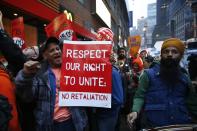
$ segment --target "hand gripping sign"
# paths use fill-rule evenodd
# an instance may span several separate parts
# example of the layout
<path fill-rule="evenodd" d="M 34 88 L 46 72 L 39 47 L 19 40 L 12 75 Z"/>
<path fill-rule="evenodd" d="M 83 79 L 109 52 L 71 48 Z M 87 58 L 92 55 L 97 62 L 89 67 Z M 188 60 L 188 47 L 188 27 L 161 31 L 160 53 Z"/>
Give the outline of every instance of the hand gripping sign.
<path fill-rule="evenodd" d="M 112 67 L 109 61 L 112 47 L 111 41 L 64 41 L 63 52 L 63 59 L 62 63 L 60 87 L 59 102 L 59 106 L 79 106 L 100 107 L 111 108 L 111 85 Z"/>

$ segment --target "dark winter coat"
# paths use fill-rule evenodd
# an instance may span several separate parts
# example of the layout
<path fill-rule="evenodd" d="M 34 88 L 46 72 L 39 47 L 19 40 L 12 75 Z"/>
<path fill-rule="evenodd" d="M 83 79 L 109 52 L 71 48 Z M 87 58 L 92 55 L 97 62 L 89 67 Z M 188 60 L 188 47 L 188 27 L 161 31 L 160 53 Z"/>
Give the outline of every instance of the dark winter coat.
<path fill-rule="evenodd" d="M 51 79 L 51 77 L 52 77 L 56 78 L 46 63 L 45 62 L 42 66 L 41 70 L 34 76 L 29 76 L 25 75 L 23 71 L 20 71 L 16 78 L 16 84 L 17 94 L 18 94 L 23 97 L 24 100 L 30 101 L 35 100 L 36 104 L 35 111 L 34 109 L 34 114 L 36 122 L 36 131 L 52 131 L 53 129 L 53 123 L 54 107 L 55 95 L 53 90 L 50 85 L 50 83 L 55 83 L 55 79 Z M 71 107 L 69 108 L 70 110 L 72 115 L 72 119 L 76 129 L 76 131 L 82 131 L 86 125 L 87 123 L 87 117 L 84 110 L 82 108 L 76 107 Z"/>

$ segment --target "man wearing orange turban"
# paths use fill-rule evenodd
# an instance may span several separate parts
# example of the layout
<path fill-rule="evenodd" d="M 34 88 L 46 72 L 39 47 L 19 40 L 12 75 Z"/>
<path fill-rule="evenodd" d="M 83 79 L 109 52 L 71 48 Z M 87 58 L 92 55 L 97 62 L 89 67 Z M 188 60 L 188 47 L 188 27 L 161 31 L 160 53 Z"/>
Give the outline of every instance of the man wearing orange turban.
<path fill-rule="evenodd" d="M 183 42 L 179 39 L 175 38 L 171 38 L 166 40 L 165 40 L 162 45 L 161 50 L 161 51 L 167 48 L 168 47 L 175 47 L 180 53 L 182 56 L 184 54 L 185 46 Z"/>
<path fill-rule="evenodd" d="M 160 63 L 156 64 L 149 69 L 145 70 L 141 76 L 139 81 L 139 85 L 134 98 L 134 103 L 132 108 L 132 112 L 128 116 L 127 120 L 131 128 L 133 126 L 133 122 L 137 119 L 141 110 L 143 123 L 142 124 L 142 128 L 154 128 L 154 127 L 171 125 L 180 124 L 187 124 L 191 122 L 191 119 L 187 110 L 185 101 L 186 99 L 188 87 L 190 82 L 187 75 L 180 69 L 179 63 L 184 53 L 185 48 L 184 43 L 180 40 L 176 38 L 171 38 L 164 41 L 161 50 L 161 59 Z"/>

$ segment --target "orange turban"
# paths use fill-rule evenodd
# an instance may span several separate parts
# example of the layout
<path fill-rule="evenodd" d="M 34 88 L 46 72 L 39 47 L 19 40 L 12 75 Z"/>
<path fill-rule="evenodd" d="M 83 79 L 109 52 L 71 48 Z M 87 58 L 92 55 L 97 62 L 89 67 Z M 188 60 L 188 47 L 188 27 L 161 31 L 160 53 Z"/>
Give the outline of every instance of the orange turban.
<path fill-rule="evenodd" d="M 181 55 L 182 54 L 183 55 L 185 49 L 185 45 L 184 44 L 180 39 L 175 38 L 171 38 L 166 40 L 165 40 L 162 45 L 161 50 L 161 51 L 166 48 L 169 47 L 174 47 L 178 49 Z"/>
<path fill-rule="evenodd" d="M 137 64 L 139 68 L 139 70 L 140 72 L 143 68 L 143 62 L 141 58 L 141 57 L 138 56 L 138 57 L 133 60 L 132 65 Z"/>

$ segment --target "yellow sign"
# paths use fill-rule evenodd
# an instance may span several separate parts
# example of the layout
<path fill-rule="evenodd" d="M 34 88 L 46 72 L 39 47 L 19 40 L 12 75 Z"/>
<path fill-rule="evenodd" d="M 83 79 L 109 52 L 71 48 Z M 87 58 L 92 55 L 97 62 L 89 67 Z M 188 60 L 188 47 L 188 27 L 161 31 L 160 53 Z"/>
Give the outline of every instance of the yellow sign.
<path fill-rule="evenodd" d="M 136 56 L 140 48 L 141 44 L 141 36 L 137 35 L 139 36 L 132 36 L 128 37 L 128 42 L 130 50 L 130 55 L 132 56 Z"/>

